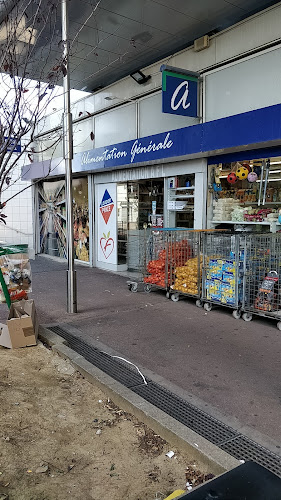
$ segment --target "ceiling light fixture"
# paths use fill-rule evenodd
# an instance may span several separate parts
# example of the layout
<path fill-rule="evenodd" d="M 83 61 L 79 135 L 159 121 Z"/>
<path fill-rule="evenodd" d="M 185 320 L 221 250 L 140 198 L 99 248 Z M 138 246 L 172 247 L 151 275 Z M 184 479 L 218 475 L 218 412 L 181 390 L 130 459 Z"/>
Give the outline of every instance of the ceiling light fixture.
<path fill-rule="evenodd" d="M 147 82 L 151 77 L 150 75 L 145 75 L 139 70 L 137 71 L 136 71 L 129 75 L 139 84 L 143 84 Z"/>

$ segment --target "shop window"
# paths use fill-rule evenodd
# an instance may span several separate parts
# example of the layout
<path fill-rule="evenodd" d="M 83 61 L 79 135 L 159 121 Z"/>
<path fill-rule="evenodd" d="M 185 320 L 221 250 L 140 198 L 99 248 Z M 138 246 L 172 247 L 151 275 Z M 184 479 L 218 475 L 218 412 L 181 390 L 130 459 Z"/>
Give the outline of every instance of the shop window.
<path fill-rule="evenodd" d="M 40 252 L 50 255 L 65 258 L 67 257 L 66 228 L 66 212 L 65 183 L 64 179 L 56 181 L 43 181 L 38 186 L 39 218 Z M 87 177 L 73 179 L 73 210 L 74 240 L 75 258 L 82 261 L 89 262 L 89 219 L 88 196 L 88 182 Z"/>
<path fill-rule="evenodd" d="M 208 219 L 213 226 L 224 224 L 229 226 L 237 224 L 251 225 L 264 226 L 264 230 L 269 231 L 267 226 L 278 225 L 279 211 L 281 208 L 281 157 L 276 158 L 258 159 L 227 163 L 223 163 L 216 165 L 210 165 L 209 171 Z"/>

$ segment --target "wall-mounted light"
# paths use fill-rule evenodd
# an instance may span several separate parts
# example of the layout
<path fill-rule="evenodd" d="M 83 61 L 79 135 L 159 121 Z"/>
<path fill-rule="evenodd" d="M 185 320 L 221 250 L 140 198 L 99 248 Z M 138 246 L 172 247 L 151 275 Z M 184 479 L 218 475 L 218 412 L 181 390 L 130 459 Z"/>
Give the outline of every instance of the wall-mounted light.
<path fill-rule="evenodd" d="M 147 82 L 151 77 L 150 75 L 145 75 L 139 70 L 137 71 L 136 71 L 129 75 L 139 84 L 143 84 Z"/>

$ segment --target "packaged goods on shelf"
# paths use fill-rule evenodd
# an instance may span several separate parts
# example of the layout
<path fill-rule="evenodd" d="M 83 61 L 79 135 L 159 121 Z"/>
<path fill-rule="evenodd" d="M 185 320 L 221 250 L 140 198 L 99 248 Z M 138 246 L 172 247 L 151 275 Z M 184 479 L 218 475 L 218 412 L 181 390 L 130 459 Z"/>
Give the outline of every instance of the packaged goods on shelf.
<path fill-rule="evenodd" d="M 234 209 L 237 205 L 240 202 L 232 198 L 219 198 L 218 200 L 213 202 L 213 220 L 216 221 L 227 221 L 231 220 L 231 216 Z"/>
<path fill-rule="evenodd" d="M 239 222 L 243 222 L 244 220 L 244 215 L 245 209 L 243 207 L 237 206 L 236 206 L 233 211 L 232 213 L 231 220 L 234 221 Z"/>

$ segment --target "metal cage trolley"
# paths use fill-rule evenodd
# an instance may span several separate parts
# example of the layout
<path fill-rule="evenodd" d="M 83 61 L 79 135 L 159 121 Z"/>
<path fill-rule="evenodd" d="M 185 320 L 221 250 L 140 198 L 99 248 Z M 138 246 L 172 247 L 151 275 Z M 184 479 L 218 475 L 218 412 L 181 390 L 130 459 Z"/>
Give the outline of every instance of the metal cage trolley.
<path fill-rule="evenodd" d="M 181 295 L 198 299 L 196 303 L 199 307 L 201 304 L 200 298 L 201 292 L 202 270 L 202 264 L 203 258 L 200 252 L 200 243 L 201 235 L 200 231 L 190 230 L 170 230 L 168 237 L 168 247 L 169 293 L 170 297 L 174 302 L 178 301 Z"/>
<path fill-rule="evenodd" d="M 206 311 L 211 311 L 213 304 L 224 306 L 233 309 L 233 315 L 236 320 L 241 317 L 243 297 L 243 274 L 245 254 L 244 250 L 245 240 L 245 235 L 213 232 L 202 234 L 203 267 L 202 280 L 202 300 Z"/>
<path fill-rule="evenodd" d="M 143 240 L 140 246 L 139 257 L 139 269 L 141 273 L 141 278 L 140 280 L 143 290 L 148 293 L 154 288 L 157 289 L 162 289 L 167 291 L 169 286 L 168 261 L 167 245 L 168 233 L 165 229 L 144 228 L 143 235 Z M 136 292 L 139 288 L 140 283 L 132 281 L 128 281 L 129 288 L 132 292 Z"/>
<path fill-rule="evenodd" d="M 246 321 L 251 321 L 253 316 L 256 315 L 267 317 L 277 320 L 277 327 L 281 331 L 281 289 L 280 285 L 281 275 L 281 233 L 273 234 L 252 234 L 247 236 L 245 248 L 245 269 L 243 281 L 243 302 L 242 306 L 243 312 L 242 318 Z"/>

